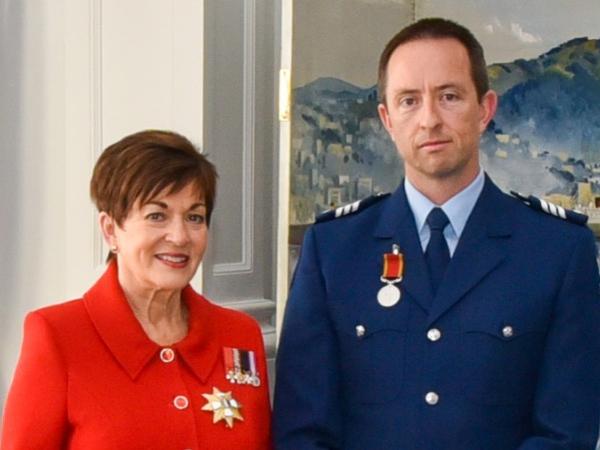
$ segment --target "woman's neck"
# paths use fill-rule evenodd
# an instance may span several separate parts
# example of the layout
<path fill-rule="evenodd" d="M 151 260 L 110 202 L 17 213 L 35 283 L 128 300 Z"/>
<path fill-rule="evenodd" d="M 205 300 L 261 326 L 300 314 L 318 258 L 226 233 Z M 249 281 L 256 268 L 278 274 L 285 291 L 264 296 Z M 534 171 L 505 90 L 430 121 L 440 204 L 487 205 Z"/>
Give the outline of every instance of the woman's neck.
<path fill-rule="evenodd" d="M 188 329 L 188 311 L 181 297 L 181 291 L 169 291 L 157 290 L 153 291 L 137 292 L 133 289 L 123 286 L 126 298 L 136 318 L 140 323 L 148 338 L 159 345 L 171 345 L 181 340 L 187 335 Z"/>

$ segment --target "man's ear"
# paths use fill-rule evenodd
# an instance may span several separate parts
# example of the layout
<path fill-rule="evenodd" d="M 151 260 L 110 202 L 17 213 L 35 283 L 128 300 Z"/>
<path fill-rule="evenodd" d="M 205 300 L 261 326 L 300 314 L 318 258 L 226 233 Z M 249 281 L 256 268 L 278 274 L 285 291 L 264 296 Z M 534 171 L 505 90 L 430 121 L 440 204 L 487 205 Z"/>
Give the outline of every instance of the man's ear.
<path fill-rule="evenodd" d="M 483 133 L 494 116 L 496 112 L 498 103 L 498 97 L 495 91 L 489 89 L 484 95 L 481 100 L 480 105 L 480 120 L 479 129 L 480 133 Z"/>
<path fill-rule="evenodd" d="M 379 116 L 381 121 L 392 141 L 394 140 L 392 132 L 391 133 L 392 126 L 388 110 L 387 111 L 387 106 L 383 103 L 379 103 L 377 108 L 378 110 Z"/>

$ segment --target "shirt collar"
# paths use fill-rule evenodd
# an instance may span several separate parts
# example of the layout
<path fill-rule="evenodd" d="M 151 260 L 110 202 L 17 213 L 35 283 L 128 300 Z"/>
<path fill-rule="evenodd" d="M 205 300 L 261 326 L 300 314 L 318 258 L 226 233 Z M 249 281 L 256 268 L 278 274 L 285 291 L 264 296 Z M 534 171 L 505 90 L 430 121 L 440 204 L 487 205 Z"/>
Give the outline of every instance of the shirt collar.
<path fill-rule="evenodd" d="M 404 186 L 408 202 L 414 216 L 417 229 L 420 234 L 423 229 L 427 216 L 434 207 L 440 206 L 447 216 L 452 227 L 457 237 L 460 237 L 468 219 L 483 188 L 485 179 L 483 170 L 480 168 L 479 172 L 475 179 L 464 189 L 449 199 L 442 205 L 436 205 L 413 186 L 407 177 L 404 181 Z"/>
<path fill-rule="evenodd" d="M 84 296 L 83 300 L 87 311 L 100 337 L 117 360 L 132 379 L 136 379 L 144 368 L 153 358 L 157 358 L 162 347 L 149 339 L 133 313 L 118 280 L 118 267 L 116 261 L 112 261 L 104 274 Z M 188 286 L 182 290 L 182 299 L 186 304 L 189 314 L 189 324 L 188 335 L 181 341 L 170 346 L 184 359 L 191 370 L 205 383 L 221 351 L 213 323 L 214 318 L 213 309 L 216 307 Z"/>

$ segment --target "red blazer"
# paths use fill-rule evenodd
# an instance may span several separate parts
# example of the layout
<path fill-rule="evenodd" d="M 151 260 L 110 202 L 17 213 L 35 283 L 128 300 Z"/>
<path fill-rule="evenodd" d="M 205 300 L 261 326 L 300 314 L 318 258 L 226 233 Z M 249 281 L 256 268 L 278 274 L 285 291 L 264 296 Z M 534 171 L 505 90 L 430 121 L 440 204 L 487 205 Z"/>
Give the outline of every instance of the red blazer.
<path fill-rule="evenodd" d="M 117 267 L 114 262 L 95 285 L 80 299 L 31 312 L 26 318 L 23 347 L 5 408 L 1 445 L 2 450 L 70 449 L 95 450 L 120 449 L 195 449 L 230 449 L 259 450 L 270 449 L 270 409 L 266 366 L 261 332 L 256 322 L 244 314 L 214 305 L 187 286 L 181 295 L 189 310 L 189 332 L 187 337 L 166 351 L 148 339 L 129 307 L 117 278 Z M 248 384 L 232 384 L 226 378 L 224 347 L 253 351 L 261 383 L 259 387 Z M 238 409 L 244 420 L 233 419 L 231 429 L 223 419 L 213 424 L 214 412 L 201 409 L 209 403 L 203 394 L 213 394 L 213 387 L 228 393 L 242 406 Z"/>

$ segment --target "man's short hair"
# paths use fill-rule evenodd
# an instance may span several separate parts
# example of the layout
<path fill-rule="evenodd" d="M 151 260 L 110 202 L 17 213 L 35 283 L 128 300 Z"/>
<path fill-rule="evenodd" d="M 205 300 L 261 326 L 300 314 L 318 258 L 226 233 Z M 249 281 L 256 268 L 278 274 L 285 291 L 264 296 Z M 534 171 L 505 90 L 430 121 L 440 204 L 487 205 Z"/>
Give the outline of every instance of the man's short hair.
<path fill-rule="evenodd" d="M 468 29 L 450 20 L 441 18 L 424 18 L 404 28 L 389 41 L 381 54 L 378 69 L 378 90 L 380 102 L 385 104 L 386 100 L 387 69 L 392 53 L 401 45 L 413 41 L 425 39 L 444 39 L 449 38 L 458 40 L 466 49 L 469 57 L 471 68 L 471 73 L 479 101 L 489 89 L 487 69 L 482 46 Z"/>

